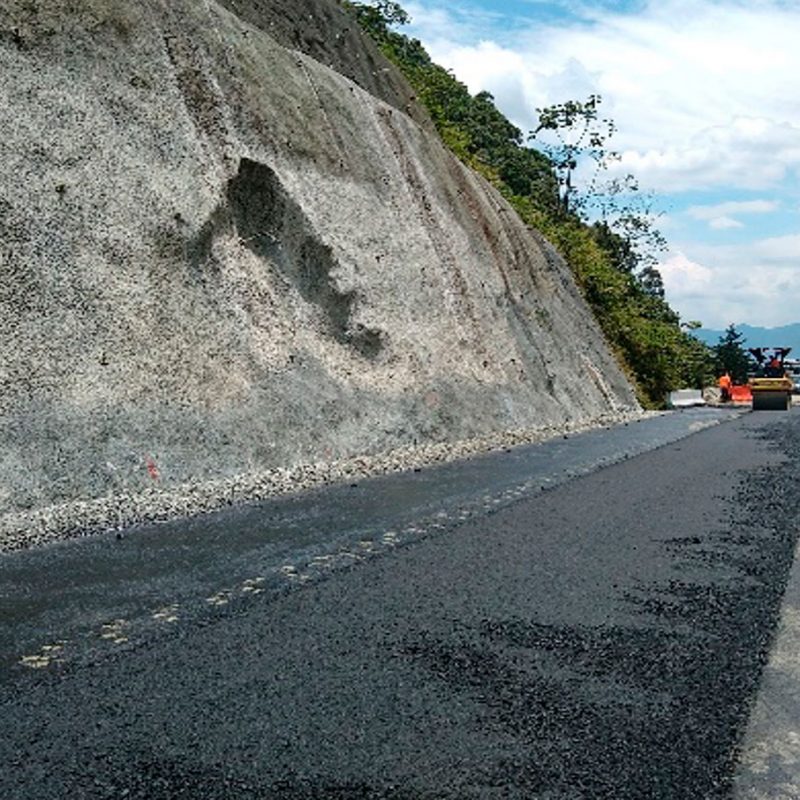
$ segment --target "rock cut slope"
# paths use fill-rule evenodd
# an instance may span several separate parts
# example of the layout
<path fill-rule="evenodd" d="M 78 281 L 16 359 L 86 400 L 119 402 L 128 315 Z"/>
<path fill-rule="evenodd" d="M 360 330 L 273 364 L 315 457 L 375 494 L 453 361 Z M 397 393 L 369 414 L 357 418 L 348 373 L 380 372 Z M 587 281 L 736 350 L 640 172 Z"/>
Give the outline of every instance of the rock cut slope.
<path fill-rule="evenodd" d="M 283 0 L 153 0 L 136 4 L 99 0 L 5 0 L 0 15 L 0 514 L 140 489 L 157 477 L 163 486 L 382 451 L 415 443 L 454 441 L 509 429 L 553 427 L 637 408 L 633 395 L 565 265 L 537 234 L 527 229 L 494 190 L 445 151 L 399 74 L 365 41 L 342 9 L 324 0 L 296 4 Z"/>

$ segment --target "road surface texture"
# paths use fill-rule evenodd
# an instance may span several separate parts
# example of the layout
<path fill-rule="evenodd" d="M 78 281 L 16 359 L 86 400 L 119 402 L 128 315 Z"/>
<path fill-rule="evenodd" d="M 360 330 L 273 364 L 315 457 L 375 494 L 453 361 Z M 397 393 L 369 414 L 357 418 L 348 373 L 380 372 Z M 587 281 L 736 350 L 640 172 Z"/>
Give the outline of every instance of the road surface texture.
<path fill-rule="evenodd" d="M 782 638 L 798 620 L 781 608 L 797 542 L 800 483 L 800 413 L 734 414 L 700 409 L 400 476 L 391 476 L 228 511 L 209 517 L 71 542 L 0 558 L 0 798 L 276 798 L 392 798 L 399 800 L 446 798 L 712 798 L 733 796 L 734 780 L 742 797 L 778 797 L 765 775 L 781 759 L 769 721 L 758 710 L 777 695 L 775 658 L 764 672 L 779 620 Z M 780 721 L 784 730 L 798 730 L 796 714 Z M 786 598 L 799 599 L 792 584 Z"/>
<path fill-rule="evenodd" d="M 800 560 L 796 547 L 794 564 L 783 600 L 780 621 L 742 747 L 741 761 L 736 775 L 734 796 L 735 800 L 797 800 L 800 796 Z"/>

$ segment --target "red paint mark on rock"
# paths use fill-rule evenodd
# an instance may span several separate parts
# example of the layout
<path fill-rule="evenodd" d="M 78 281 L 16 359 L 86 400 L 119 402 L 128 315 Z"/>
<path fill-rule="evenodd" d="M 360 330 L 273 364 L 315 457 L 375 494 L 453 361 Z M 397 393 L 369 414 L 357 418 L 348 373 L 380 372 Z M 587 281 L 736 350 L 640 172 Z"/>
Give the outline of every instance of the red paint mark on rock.
<path fill-rule="evenodd" d="M 160 474 L 158 469 L 153 459 L 149 456 L 146 456 L 146 467 L 148 472 L 150 476 L 153 480 L 159 480 Z"/>
<path fill-rule="evenodd" d="M 439 395 L 436 391 L 429 391 L 424 397 L 424 401 L 426 406 L 431 410 L 435 409 L 439 407 L 441 403 L 441 399 Z"/>

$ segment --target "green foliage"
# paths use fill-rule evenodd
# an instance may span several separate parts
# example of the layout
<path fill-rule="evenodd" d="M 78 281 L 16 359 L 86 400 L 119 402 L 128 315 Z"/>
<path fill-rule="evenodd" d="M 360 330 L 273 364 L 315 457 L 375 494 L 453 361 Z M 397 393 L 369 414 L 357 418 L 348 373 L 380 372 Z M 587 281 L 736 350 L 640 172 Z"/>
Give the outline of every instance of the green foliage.
<path fill-rule="evenodd" d="M 641 402 L 647 407 L 659 407 L 670 390 L 686 386 L 700 387 L 712 379 L 712 366 L 708 348 L 682 328 L 678 316 L 662 298 L 643 291 L 638 280 L 633 276 L 615 268 L 591 228 L 575 220 L 568 223 L 538 215 L 527 217 L 524 206 L 514 203 L 519 213 L 542 232 L 560 251 L 572 266 L 578 281 L 604 332 L 638 389 Z"/>
<path fill-rule="evenodd" d="M 410 20 L 408 15 L 399 4 L 390 0 L 377 0 L 371 6 L 357 2 L 344 2 L 344 6 L 353 13 L 361 26 L 367 33 L 379 42 L 389 34 L 389 26 L 407 24 Z"/>
<path fill-rule="evenodd" d="M 663 235 L 655 226 L 655 221 L 659 215 L 654 211 L 655 199 L 652 193 L 641 192 L 638 182 L 633 175 L 629 174 L 622 178 L 615 178 L 595 188 L 589 200 L 589 204 L 607 227 L 627 245 L 631 257 L 632 265 L 629 271 L 646 270 L 651 275 L 659 260 L 658 256 L 667 249 L 667 243 Z M 660 284 L 660 275 L 657 280 Z"/>
<path fill-rule="evenodd" d="M 615 133 L 615 126 L 612 120 L 599 117 L 600 95 L 591 94 L 586 102 L 571 101 L 536 110 L 539 115 L 539 124 L 529 139 L 539 139 L 539 147 L 550 159 L 558 181 L 560 202 L 564 212 L 581 214 L 585 209 L 596 183 L 600 171 L 607 168 L 608 163 L 619 156 L 615 153 L 606 149 L 607 142 Z M 581 192 L 574 179 L 575 172 L 582 163 L 590 161 L 592 175 L 586 192 Z M 541 136 L 546 133 L 556 142 L 549 142 Z"/>
<path fill-rule="evenodd" d="M 485 91 L 472 96 L 466 86 L 449 71 L 434 63 L 419 41 L 392 30 L 391 25 L 399 21 L 397 16 L 386 14 L 386 2 L 369 5 L 349 1 L 345 5 L 351 9 L 364 29 L 376 42 L 385 55 L 399 67 L 416 92 L 416 97 L 427 110 L 444 142 L 461 160 L 496 184 L 511 187 L 513 192 L 534 198 L 537 205 L 555 208 L 558 204 L 557 182 L 550 161 L 544 154 L 523 145 L 523 133 L 496 108 L 492 95 Z"/>
<path fill-rule="evenodd" d="M 596 231 L 618 268 L 637 275 L 642 291 L 657 297 L 664 297 L 663 281 L 657 267 L 660 253 L 666 250 L 666 240 L 655 226 L 654 199 L 652 193 L 641 193 L 637 179 L 632 175 L 601 182 L 599 174 L 620 156 L 606 146 L 616 131 L 614 121 L 599 116 L 602 97 L 592 94 L 585 102 L 571 101 L 537 110 L 539 117 L 538 127 L 529 138 L 540 139 L 539 145 L 549 157 L 558 180 L 561 211 L 564 216 L 575 215 L 585 222 L 592 218 L 600 220 L 595 225 Z M 579 167 L 589 178 L 577 179 Z"/>
<path fill-rule="evenodd" d="M 723 334 L 719 339 L 718 344 L 713 347 L 714 365 L 718 374 L 728 372 L 735 383 L 745 383 L 752 363 L 747 351 L 743 346 L 744 335 L 737 331 L 734 324 L 730 324 Z"/>
<path fill-rule="evenodd" d="M 684 386 L 700 386 L 714 376 L 710 350 L 682 328 L 678 315 L 666 304 L 654 254 L 664 241 L 653 227 L 648 197 L 640 194 L 632 177 L 598 190 L 596 176 L 614 154 L 605 147 L 614 130 L 613 122 L 599 115 L 600 98 L 592 95 L 586 103 L 571 102 L 541 110 L 536 137 L 547 131 L 561 142 L 544 152 L 525 146 L 523 133 L 504 117 L 487 91 L 473 96 L 452 73 L 433 63 L 420 42 L 391 29 L 409 19 L 396 3 L 345 3 L 386 56 L 401 69 L 430 115 L 444 143 L 466 164 L 485 176 L 504 195 L 524 221 L 541 231 L 560 251 L 572 269 L 583 292 L 621 364 L 637 388 L 640 401 L 647 407 L 662 407 L 668 391 Z M 573 178 L 579 158 L 588 158 L 595 168 L 585 203 L 581 198 Z M 600 212 L 600 221 L 590 226 L 581 215 L 591 201 Z"/>

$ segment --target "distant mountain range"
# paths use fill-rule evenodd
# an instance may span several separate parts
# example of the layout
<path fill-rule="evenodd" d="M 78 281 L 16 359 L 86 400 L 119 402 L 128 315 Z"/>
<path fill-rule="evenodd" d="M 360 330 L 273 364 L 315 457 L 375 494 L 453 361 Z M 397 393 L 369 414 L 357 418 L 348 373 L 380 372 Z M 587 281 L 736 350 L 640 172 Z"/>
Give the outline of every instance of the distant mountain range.
<path fill-rule="evenodd" d="M 793 323 L 788 325 L 772 328 L 768 328 L 743 324 L 735 324 L 736 330 L 743 334 L 745 338 L 744 346 L 749 347 L 793 347 L 792 358 L 800 358 L 800 323 Z M 724 334 L 724 330 L 716 330 L 701 328 L 691 332 L 697 338 L 711 346 L 718 344 L 719 340 Z"/>

